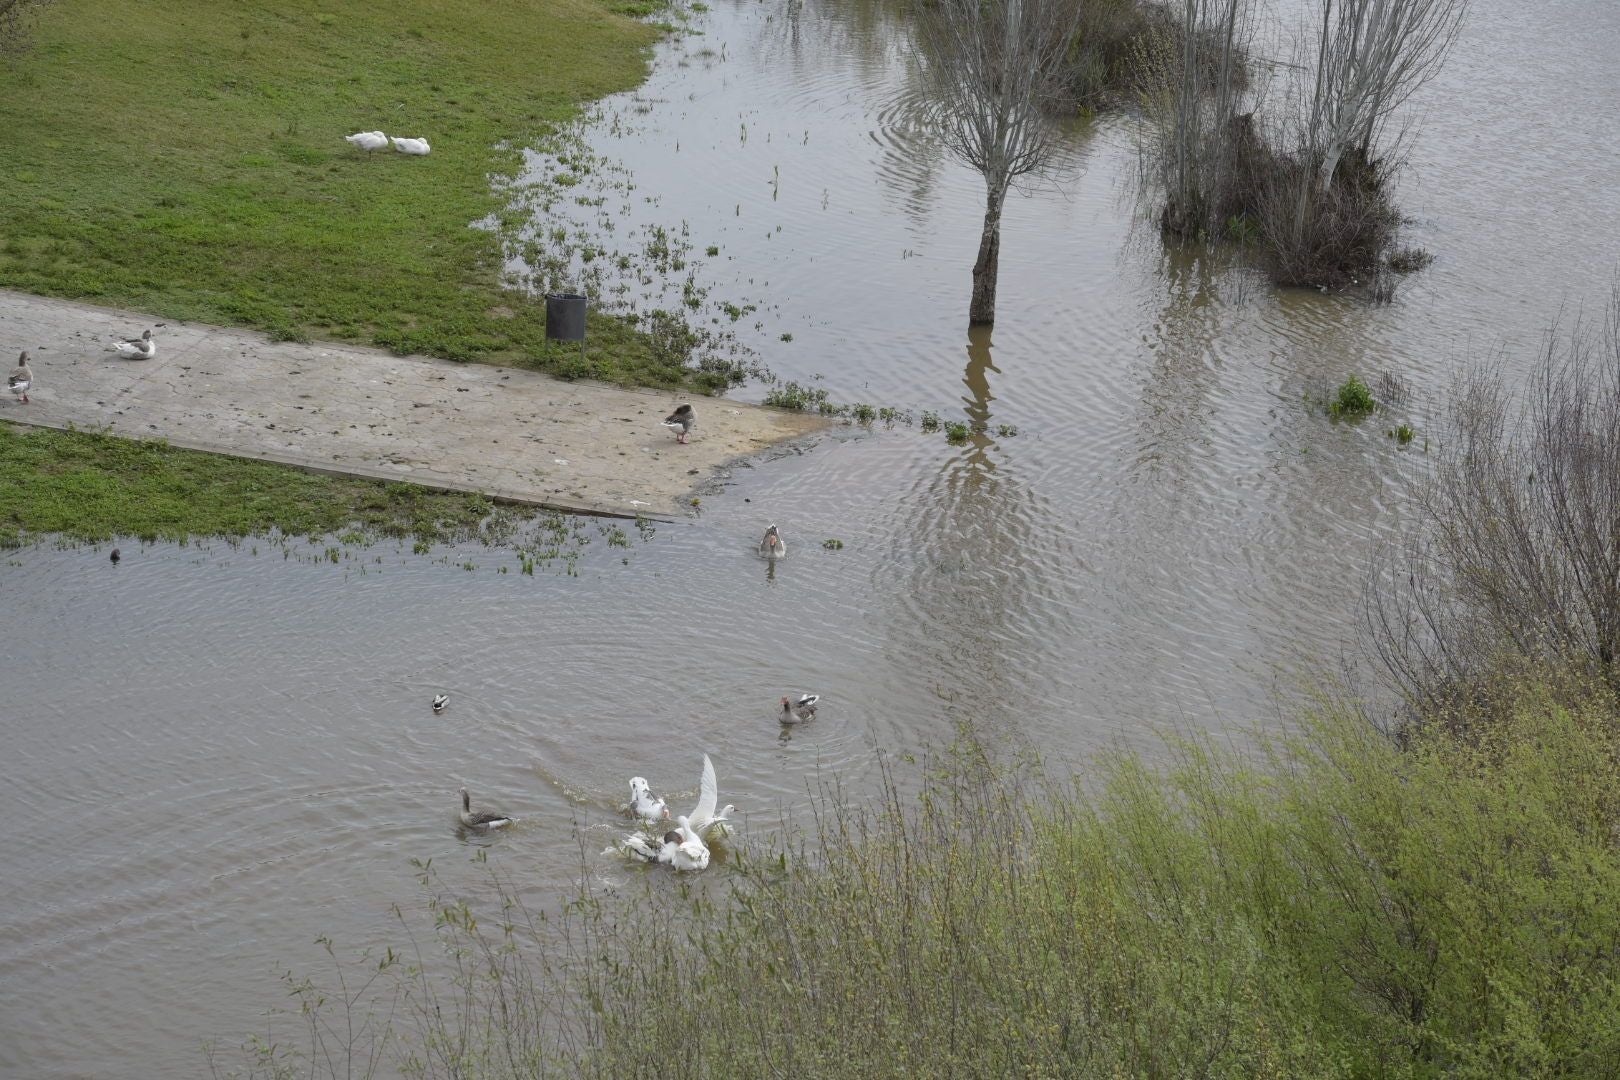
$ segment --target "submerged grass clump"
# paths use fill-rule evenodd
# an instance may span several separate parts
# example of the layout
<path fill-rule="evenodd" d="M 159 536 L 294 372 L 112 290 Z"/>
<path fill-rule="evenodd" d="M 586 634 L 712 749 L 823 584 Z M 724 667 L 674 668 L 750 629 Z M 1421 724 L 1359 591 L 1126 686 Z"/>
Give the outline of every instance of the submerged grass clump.
<path fill-rule="evenodd" d="M 1336 419 L 1362 416 L 1374 411 L 1376 403 L 1368 386 L 1356 376 L 1352 375 L 1339 387 L 1334 396 L 1327 404 L 1327 412 Z"/>
<path fill-rule="evenodd" d="M 824 794 L 812 815 L 820 835 L 734 851 L 721 889 L 673 889 L 666 875 L 645 874 L 633 895 L 585 895 L 545 922 L 525 912 L 509 882 L 489 911 L 438 893 L 431 904 L 440 939 L 441 993 L 423 967 L 384 960 L 386 990 L 375 1004 L 399 1026 L 386 1037 L 327 1003 L 313 983 L 295 987 L 311 1045 L 301 1054 L 305 1075 L 389 1049 L 438 1048 L 419 1075 L 568 1076 L 1026 1076 L 1389 1077 L 1606 1076 L 1620 1053 L 1620 910 L 1611 899 L 1620 884 L 1620 717 L 1610 696 L 1567 708 L 1531 682 L 1483 740 L 1459 740 L 1436 728 L 1417 733 L 1403 751 L 1352 710 L 1328 705 L 1255 757 L 1180 742 L 1159 767 L 1117 753 L 1083 784 L 1059 786 L 999 763 L 971 731 L 951 753 L 921 763 L 919 797 L 902 795 L 890 769 L 878 803 L 854 807 Z"/>

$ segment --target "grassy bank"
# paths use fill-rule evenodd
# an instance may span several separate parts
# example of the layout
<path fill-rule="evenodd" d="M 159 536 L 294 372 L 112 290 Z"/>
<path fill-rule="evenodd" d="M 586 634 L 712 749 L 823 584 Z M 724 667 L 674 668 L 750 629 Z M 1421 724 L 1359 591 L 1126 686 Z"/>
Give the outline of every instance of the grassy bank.
<path fill-rule="evenodd" d="M 615 319 L 593 319 L 591 356 L 582 366 L 573 350 L 547 355 L 542 308 L 501 287 L 501 246 L 494 232 L 468 225 L 502 212 L 489 177 L 518 171 L 518 146 L 576 116 L 581 103 L 637 84 L 644 76 L 654 30 L 620 13 L 649 7 L 596 0 L 350 0 L 337 6 L 308 0 L 223 5 L 205 0 L 80 0 L 43 10 L 33 51 L 13 67 L 0 66 L 0 286 L 133 308 L 175 318 L 254 327 L 277 335 L 345 340 L 459 359 L 482 359 L 634 384 L 679 385 L 690 379 L 681 357 L 656 348 Z M 356 151 L 341 136 L 370 129 L 429 139 L 428 157 Z"/>
<path fill-rule="evenodd" d="M 649 873 L 646 895 L 586 899 L 539 932 L 518 908 L 475 910 L 454 899 L 434 904 L 446 951 L 435 965 L 458 989 L 436 995 L 419 968 L 404 969 L 383 998 L 396 1023 L 387 1047 L 369 1040 L 360 1053 L 398 1053 L 427 1076 L 661 1076 L 1419 1077 L 1608 1076 L 1620 1054 L 1620 851 L 1620 713 L 1605 692 L 1574 696 L 1527 684 L 1482 739 L 1465 741 L 1431 728 L 1402 752 L 1351 710 L 1327 708 L 1259 764 L 1183 747 L 1167 771 L 1124 756 L 1102 764 L 1094 794 L 1011 784 L 973 747 L 933 766 L 920 801 L 895 795 L 869 809 L 824 805 L 815 822 L 820 851 L 762 851 L 727 862 L 729 897 Z M 307 1016 L 314 1060 L 344 1050 L 340 1018 Z M 260 1076 L 291 1068 L 298 1057 L 264 1054 L 253 1067 Z"/>
<path fill-rule="evenodd" d="M 89 433 L 30 428 L 0 423 L 0 546 L 17 544 L 28 534 L 58 534 L 72 541 L 98 542 L 128 535 L 144 540 L 178 540 L 206 536 L 245 537 L 276 529 L 291 536 L 319 536 L 357 531 L 368 536 L 413 537 L 426 543 L 476 537 L 500 541 L 507 526 L 528 514 L 499 514 L 483 496 L 434 491 L 410 484 L 312 474 L 280 465 L 174 448 L 164 444 Z"/>

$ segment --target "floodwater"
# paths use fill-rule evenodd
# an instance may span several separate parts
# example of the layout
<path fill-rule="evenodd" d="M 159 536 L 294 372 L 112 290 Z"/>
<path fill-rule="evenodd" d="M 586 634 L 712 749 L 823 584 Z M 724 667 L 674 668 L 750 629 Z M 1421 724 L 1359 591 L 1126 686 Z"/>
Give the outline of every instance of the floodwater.
<path fill-rule="evenodd" d="M 285 996 L 277 974 L 323 970 L 322 934 L 343 954 L 400 940 L 389 904 L 419 904 L 411 859 L 432 859 L 451 889 L 478 890 L 483 850 L 533 899 L 555 896 L 584 874 L 607 884 L 640 872 L 597 854 L 623 825 L 615 810 L 635 772 L 686 802 L 706 750 L 748 833 L 803 810 L 819 779 L 862 795 L 878 784 L 875 755 L 941 743 L 964 718 L 1067 769 L 1113 741 L 1150 749 L 1165 728 L 1230 733 L 1275 726 L 1301 664 L 1335 668 L 1355 647 L 1355 607 L 1372 547 L 1397 526 L 1438 401 L 1464 363 L 1498 359 L 1520 378 L 1550 320 L 1603 302 L 1620 233 L 1620 107 L 1611 81 L 1620 13 L 1602 0 L 1479 0 L 1446 72 L 1421 95 L 1400 203 L 1436 262 L 1382 307 L 1312 292 L 1279 292 L 1226 263 L 1167 253 L 1133 200 L 1134 141 L 1123 122 L 1102 121 L 1075 129 L 1061 180 L 1008 203 L 995 333 L 968 334 L 964 313 L 982 203 L 981 183 L 909 131 L 893 103 L 908 79 L 903 26 L 869 3 L 720 3 L 661 51 L 650 83 L 605 105 L 585 141 L 635 182 L 600 208 L 627 251 L 655 225 L 690 239 L 689 267 L 714 299 L 759 305 L 731 326 L 773 371 L 845 400 L 926 410 L 983 426 L 965 447 L 909 426 L 841 429 L 804 451 L 738 470 L 693 518 L 614 547 L 592 522 L 574 575 L 554 565 L 524 576 L 508 552 L 375 546 L 330 562 L 309 544 L 125 545 L 121 566 L 100 550 L 39 546 L 7 554 L 0 576 L 8 659 L 1 758 L 0 1077 L 199 1075 L 211 1040 L 225 1059 Z M 1353 374 L 1404 379 L 1409 404 L 1361 425 L 1335 424 L 1306 401 Z M 522 819 L 490 839 L 457 831 L 455 790 Z M 771 709 L 783 692 L 823 692 L 821 715 L 782 740 Z M 791 548 L 778 567 L 753 554 L 758 534 L 774 520 Z M 1404 420 L 1421 434 L 1403 449 L 1383 433 Z"/>

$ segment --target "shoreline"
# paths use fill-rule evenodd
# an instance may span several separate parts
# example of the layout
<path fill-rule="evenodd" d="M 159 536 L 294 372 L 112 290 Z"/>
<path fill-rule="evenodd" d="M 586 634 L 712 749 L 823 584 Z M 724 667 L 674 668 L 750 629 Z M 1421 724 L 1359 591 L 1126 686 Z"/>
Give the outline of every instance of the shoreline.
<path fill-rule="evenodd" d="M 311 472 L 402 482 L 571 513 L 665 518 L 681 510 L 698 488 L 727 466 L 830 427 L 822 417 L 714 398 L 564 379 L 521 368 L 451 361 L 332 342 L 280 342 L 249 330 L 199 324 L 0 289 L 0 341 L 7 370 L 20 350 L 32 352 L 36 383 L 29 406 L 11 399 L 0 402 L 0 419 L 33 427 L 86 430 L 131 439 L 160 439 L 172 446 L 283 465 Z M 660 422 L 675 404 L 693 400 L 699 420 L 690 443 L 681 446 Z M 110 351 L 112 341 L 153 329 L 159 351 L 151 361 L 123 360 Z"/>

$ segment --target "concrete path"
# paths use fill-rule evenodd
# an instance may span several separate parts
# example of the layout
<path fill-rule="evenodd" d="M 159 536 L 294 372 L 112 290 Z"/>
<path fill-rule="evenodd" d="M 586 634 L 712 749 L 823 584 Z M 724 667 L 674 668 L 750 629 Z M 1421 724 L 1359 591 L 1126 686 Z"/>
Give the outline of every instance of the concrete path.
<path fill-rule="evenodd" d="M 0 393 L 0 419 L 48 427 L 94 429 L 129 437 L 163 438 L 173 445 L 265 460 L 316 470 L 417 483 L 438 488 L 481 491 L 500 498 L 570 511 L 664 516 L 686 504 L 693 489 L 724 464 L 821 429 L 826 423 L 817 417 L 697 396 L 698 423 L 689 445 L 680 445 L 660 421 L 685 396 L 561 380 L 524 370 L 446 361 L 336 344 L 277 343 L 253 332 L 193 324 L 0 290 L 0 368 L 11 369 L 20 350 L 32 352 L 35 383 L 30 405 Z M 158 354 L 149 361 L 123 360 L 110 351 L 113 341 L 153 328 Z"/>

